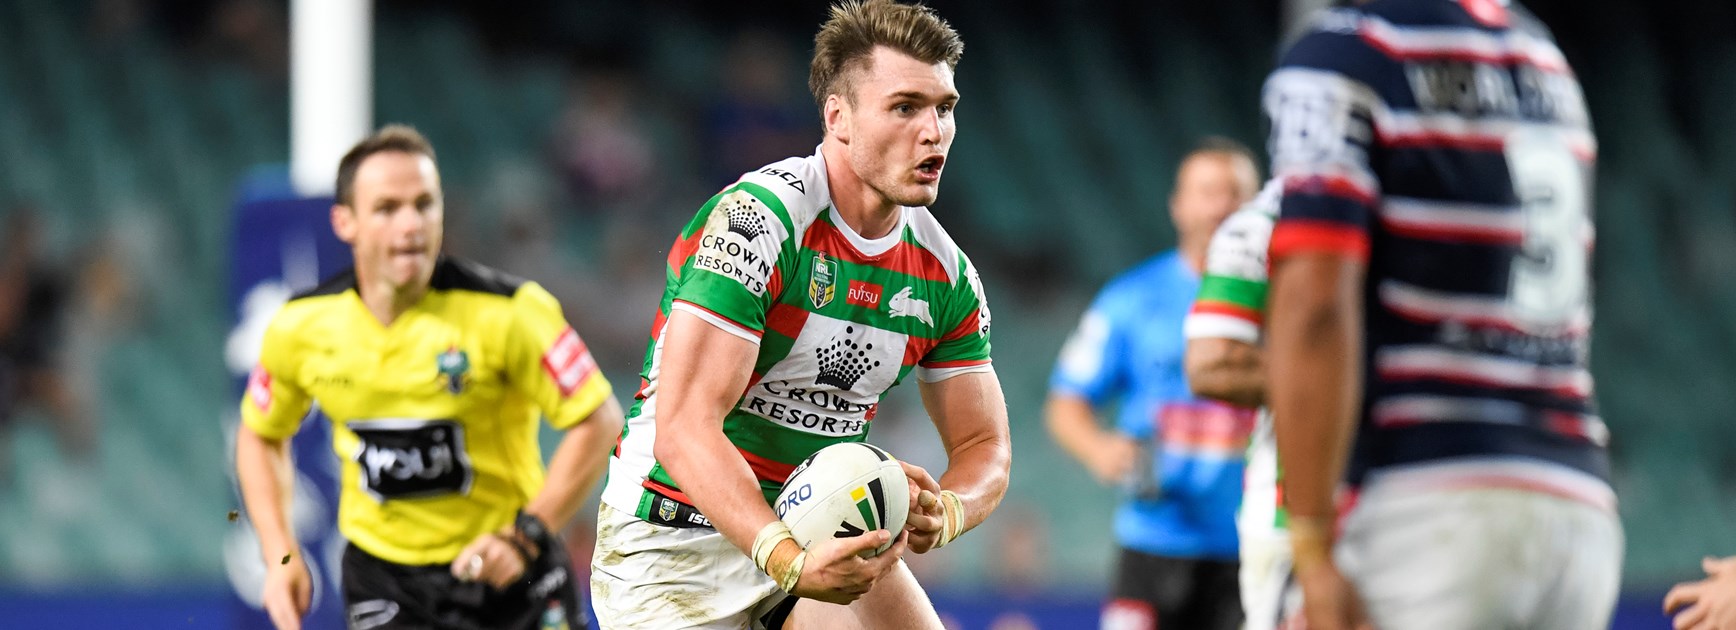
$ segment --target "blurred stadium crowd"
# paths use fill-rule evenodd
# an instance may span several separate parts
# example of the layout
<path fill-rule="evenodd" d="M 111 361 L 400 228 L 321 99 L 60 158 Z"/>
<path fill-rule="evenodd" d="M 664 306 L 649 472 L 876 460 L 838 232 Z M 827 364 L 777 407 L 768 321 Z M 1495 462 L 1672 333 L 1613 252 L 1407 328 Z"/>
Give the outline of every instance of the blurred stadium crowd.
<path fill-rule="evenodd" d="M 223 587 L 224 514 L 235 506 L 225 445 L 242 366 L 224 359 L 233 324 L 229 303 L 230 208 L 246 192 L 282 187 L 288 151 L 287 6 L 274 0 L 8 0 L 0 3 L 0 433 L 0 589 Z M 377 1 L 374 120 L 415 124 L 438 146 L 448 198 L 448 250 L 537 280 L 557 296 L 614 383 L 635 383 L 669 238 L 709 193 L 768 160 L 807 153 L 820 136 L 803 69 L 821 3 L 657 1 L 484 3 Z M 1280 15 L 1275 2 L 934 2 L 968 43 L 957 77 L 963 99 L 949 182 L 935 209 L 979 266 L 996 307 L 995 357 L 1008 395 L 1017 455 L 1007 505 L 955 555 L 916 568 L 942 589 L 1011 593 L 1100 591 L 1109 567 L 1108 513 L 1114 497 L 1049 443 L 1039 416 L 1049 368 L 1082 305 L 1110 274 L 1174 243 L 1164 204 L 1177 160 L 1202 134 L 1221 134 L 1260 146 L 1259 84 L 1277 52 Z M 1601 145 L 1597 206 L 1595 370 L 1609 427 L 1627 542 L 1626 584 L 1646 592 L 1686 576 L 1702 554 L 1733 552 L 1736 445 L 1736 282 L 1736 136 L 1725 126 L 1736 101 L 1736 7 L 1708 1 L 1645 6 L 1611 0 L 1526 2 L 1550 26 L 1584 84 Z M 943 456 L 907 387 L 883 415 L 872 441 L 928 466 Z"/>

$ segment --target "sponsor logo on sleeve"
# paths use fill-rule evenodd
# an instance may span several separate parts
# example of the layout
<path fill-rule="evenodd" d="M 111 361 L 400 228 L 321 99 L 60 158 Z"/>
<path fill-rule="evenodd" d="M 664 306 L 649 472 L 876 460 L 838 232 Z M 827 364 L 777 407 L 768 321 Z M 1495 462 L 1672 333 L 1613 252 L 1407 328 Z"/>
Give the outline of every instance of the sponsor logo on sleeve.
<path fill-rule="evenodd" d="M 271 391 L 271 374 L 261 365 L 256 365 L 249 377 L 247 391 L 247 395 L 251 401 L 260 412 L 269 412 L 273 399 Z"/>
<path fill-rule="evenodd" d="M 978 306 L 978 318 L 977 327 L 979 336 L 988 337 L 991 326 L 991 314 L 979 273 L 972 267 L 967 270 L 966 277 L 968 283 L 977 298 Z"/>
<path fill-rule="evenodd" d="M 767 232 L 765 217 L 751 205 L 744 203 L 738 203 L 726 206 L 725 211 L 727 219 L 727 230 L 732 233 L 737 234 L 750 243 Z"/>
<path fill-rule="evenodd" d="M 772 235 L 772 224 L 775 220 L 761 202 L 750 194 L 738 191 L 720 200 L 709 216 L 692 264 L 696 267 L 737 281 L 756 296 L 763 295 L 772 274 L 772 258 L 778 243 L 761 239 Z"/>
<path fill-rule="evenodd" d="M 934 323 L 927 301 L 912 297 L 913 287 L 906 286 L 893 296 L 888 302 L 890 317 L 913 317 L 925 324 L 932 327 Z"/>
<path fill-rule="evenodd" d="M 1245 209 L 1227 219 L 1210 241 L 1206 264 L 1206 274 L 1253 280 L 1263 280 L 1266 276 L 1266 252 L 1272 225 L 1269 219 L 1261 215 L 1250 213 Z"/>
<path fill-rule="evenodd" d="M 596 368 L 596 364 L 586 346 L 573 329 L 569 325 L 560 335 L 542 358 L 542 366 L 556 384 L 562 396 L 570 396 Z"/>

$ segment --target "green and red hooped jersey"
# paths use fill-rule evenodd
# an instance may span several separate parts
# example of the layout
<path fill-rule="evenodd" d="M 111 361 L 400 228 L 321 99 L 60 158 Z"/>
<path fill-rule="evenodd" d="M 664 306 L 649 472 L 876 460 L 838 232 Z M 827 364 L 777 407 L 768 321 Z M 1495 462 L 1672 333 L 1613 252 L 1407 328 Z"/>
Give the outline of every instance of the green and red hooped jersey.
<path fill-rule="evenodd" d="M 669 316 L 681 310 L 759 346 L 748 387 L 723 421 L 723 431 L 754 472 L 769 505 L 794 466 L 827 444 L 865 440 L 883 395 L 913 371 L 925 383 L 990 369 L 990 314 L 978 274 L 926 207 L 902 207 L 898 226 L 882 239 L 864 239 L 846 225 L 831 204 L 823 156 L 789 158 L 748 174 L 710 199 L 681 233 L 668 253 L 666 288 L 657 312 L 641 375 L 641 386 L 612 461 L 603 499 L 613 507 L 647 517 L 653 508 L 648 488 L 679 500 L 688 500 L 653 455 L 663 334 Z"/>

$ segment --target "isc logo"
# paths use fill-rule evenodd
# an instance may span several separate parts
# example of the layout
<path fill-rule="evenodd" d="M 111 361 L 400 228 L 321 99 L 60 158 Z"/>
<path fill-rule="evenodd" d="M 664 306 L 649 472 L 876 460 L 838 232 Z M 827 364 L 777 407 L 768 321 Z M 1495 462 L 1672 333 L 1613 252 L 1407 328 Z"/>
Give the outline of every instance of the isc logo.
<path fill-rule="evenodd" d="M 800 505 L 804 501 L 812 497 L 812 493 L 811 484 L 804 484 L 790 493 L 775 506 L 775 512 L 781 519 L 790 508 Z"/>

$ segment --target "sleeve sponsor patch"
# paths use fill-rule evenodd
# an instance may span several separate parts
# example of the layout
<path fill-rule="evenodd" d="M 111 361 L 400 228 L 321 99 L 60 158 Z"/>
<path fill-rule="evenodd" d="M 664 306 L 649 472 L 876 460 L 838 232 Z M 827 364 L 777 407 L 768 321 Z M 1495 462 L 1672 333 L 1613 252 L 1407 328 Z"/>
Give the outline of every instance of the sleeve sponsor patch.
<path fill-rule="evenodd" d="M 1263 101 L 1272 126 L 1270 141 L 1273 174 L 1288 175 L 1295 169 L 1302 168 L 1312 171 L 1328 166 L 1361 175 L 1367 172 L 1367 149 L 1375 140 L 1375 121 L 1385 109 L 1377 94 L 1364 85 L 1335 72 L 1306 69 L 1284 68 L 1274 73 L 1266 85 Z"/>
<path fill-rule="evenodd" d="M 1262 214 L 1257 210 L 1244 209 L 1227 219 L 1214 235 L 1209 245 L 1206 262 L 1206 275 L 1230 277 L 1255 281 L 1265 281 L 1267 276 L 1267 253 L 1273 222 L 1269 215 Z"/>
<path fill-rule="evenodd" d="M 979 336 L 985 337 L 989 335 L 992 319 L 985 292 L 979 275 L 975 267 L 967 267 L 966 274 L 967 282 L 977 298 L 978 303 L 977 318 L 977 332 Z"/>
<path fill-rule="evenodd" d="M 779 220 L 763 202 L 746 191 L 737 191 L 726 195 L 715 205 L 708 218 L 692 263 L 694 267 L 735 280 L 755 296 L 763 296 L 772 277 L 777 253 L 781 245 L 783 231 Z"/>
<path fill-rule="evenodd" d="M 542 358 L 542 364 L 545 370 L 557 385 L 562 396 L 570 396 L 597 367 L 586 346 L 574 330 L 570 326 L 565 328 Z"/>
<path fill-rule="evenodd" d="M 269 412 L 273 399 L 271 388 L 272 375 L 261 365 L 256 365 L 248 378 L 247 395 L 249 399 L 261 413 Z"/>

